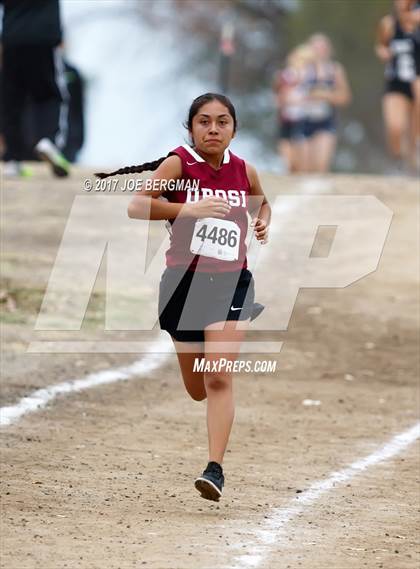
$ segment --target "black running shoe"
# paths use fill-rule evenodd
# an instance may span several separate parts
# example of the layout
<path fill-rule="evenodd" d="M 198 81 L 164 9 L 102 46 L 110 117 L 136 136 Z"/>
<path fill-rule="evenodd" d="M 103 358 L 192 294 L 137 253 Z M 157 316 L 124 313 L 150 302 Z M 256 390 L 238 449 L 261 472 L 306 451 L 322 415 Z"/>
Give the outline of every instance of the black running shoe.
<path fill-rule="evenodd" d="M 251 321 L 255 320 L 261 313 L 264 310 L 265 306 L 259 303 L 255 302 L 253 305 L 251 315 Z"/>
<path fill-rule="evenodd" d="M 218 501 L 221 496 L 224 483 L 224 478 L 222 466 L 219 463 L 211 461 L 208 464 L 202 475 L 195 480 L 195 486 L 200 493 L 202 497 L 209 500 Z"/>

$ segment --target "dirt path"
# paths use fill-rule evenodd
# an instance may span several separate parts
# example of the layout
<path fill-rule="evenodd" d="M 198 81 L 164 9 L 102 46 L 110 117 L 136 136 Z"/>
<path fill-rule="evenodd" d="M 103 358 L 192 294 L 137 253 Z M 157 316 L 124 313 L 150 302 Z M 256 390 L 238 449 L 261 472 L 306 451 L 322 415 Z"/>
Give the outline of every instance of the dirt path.
<path fill-rule="evenodd" d="M 412 180 L 330 176 L 328 194 L 374 194 L 395 213 L 378 271 L 345 289 L 307 289 L 300 292 L 288 331 L 269 334 L 252 331 L 249 338 L 285 341 L 281 354 L 269 357 L 278 361 L 276 375 L 237 375 L 235 382 L 237 404 L 235 424 L 225 461 L 226 485 L 222 500 L 217 505 L 201 500 L 191 484 L 206 462 L 205 402 L 192 402 L 184 392 L 174 355 L 154 376 L 113 384 L 58 399 L 46 409 L 26 416 L 16 424 L 3 428 L 1 567 L 9 569 L 113 568 L 190 569 L 231 568 L 248 554 L 249 566 L 305 569 L 417 568 L 420 557 L 418 541 L 419 501 L 417 492 L 419 456 L 416 443 L 391 460 L 379 464 L 322 496 L 286 525 L 272 544 L 263 548 L 265 559 L 251 566 L 251 556 L 260 542 L 256 533 L 273 508 L 287 508 L 312 484 L 366 456 L 418 421 L 418 307 L 417 272 L 418 188 Z M 38 169 L 36 180 L 10 183 L 3 189 L 5 223 L 3 286 L 17 307 L 3 311 L 3 404 L 11 404 L 34 389 L 131 362 L 136 357 L 119 354 L 27 354 L 26 349 L 35 336 L 33 325 L 73 197 L 79 192 L 84 173 L 59 185 Z M 300 193 L 302 180 L 264 176 L 264 186 L 272 198 L 277 192 Z M 101 334 L 99 311 L 93 305 L 85 334 Z M 320 400 L 322 405 L 309 407 L 301 405 L 304 399 Z M 274 291 L 277 285 L 268 274 L 264 286 Z M 119 333 L 120 338 L 132 339 L 129 333 Z"/>

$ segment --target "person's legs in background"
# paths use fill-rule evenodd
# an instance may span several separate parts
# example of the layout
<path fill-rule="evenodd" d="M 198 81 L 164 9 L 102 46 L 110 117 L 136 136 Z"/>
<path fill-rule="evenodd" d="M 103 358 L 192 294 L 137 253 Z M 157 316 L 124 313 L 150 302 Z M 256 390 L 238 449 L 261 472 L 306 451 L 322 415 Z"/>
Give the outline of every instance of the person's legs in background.
<path fill-rule="evenodd" d="M 414 97 L 413 106 L 412 132 L 413 148 L 413 153 L 412 160 L 413 166 L 415 173 L 420 174 L 420 76 L 417 76 L 415 80 L 412 84 L 412 88 Z"/>
<path fill-rule="evenodd" d="M 298 139 L 281 139 L 278 144 L 278 151 L 281 158 L 285 165 L 287 173 L 292 174 L 306 172 L 307 152 L 307 141 L 302 138 Z"/>
<path fill-rule="evenodd" d="M 396 159 L 398 168 L 402 166 L 404 161 L 408 159 L 409 155 L 409 131 L 410 117 L 413 107 L 412 102 L 408 97 L 401 93 L 392 92 L 384 95 L 383 102 L 383 112 L 387 137 L 388 145 L 392 157 Z"/>
<path fill-rule="evenodd" d="M 23 137 L 22 117 L 27 93 L 25 82 L 25 77 L 21 71 L 22 63 L 21 52 L 21 48 L 17 47 L 3 46 L 3 63 L 1 87 L 2 91 L 2 104 L 3 130 L 5 150 L 3 158 L 5 163 L 4 170 L 4 174 L 11 177 L 20 176 L 23 172 L 21 164 L 23 157 L 24 144 Z"/>
<path fill-rule="evenodd" d="M 49 163 L 55 175 L 61 177 L 67 176 L 69 172 L 69 163 L 64 157 L 61 151 L 65 144 L 68 128 L 68 108 L 69 98 L 64 71 L 64 64 L 61 53 L 61 47 L 54 48 L 46 46 L 34 46 L 28 50 L 26 62 L 31 94 L 33 98 L 36 116 L 36 126 L 39 140 L 35 147 L 35 151 L 41 158 Z"/>
<path fill-rule="evenodd" d="M 308 154 L 310 161 L 310 171 L 317 173 L 326 173 L 330 171 L 331 164 L 336 146 L 336 136 L 334 133 L 326 131 L 322 131 L 315 134 L 310 140 Z"/>

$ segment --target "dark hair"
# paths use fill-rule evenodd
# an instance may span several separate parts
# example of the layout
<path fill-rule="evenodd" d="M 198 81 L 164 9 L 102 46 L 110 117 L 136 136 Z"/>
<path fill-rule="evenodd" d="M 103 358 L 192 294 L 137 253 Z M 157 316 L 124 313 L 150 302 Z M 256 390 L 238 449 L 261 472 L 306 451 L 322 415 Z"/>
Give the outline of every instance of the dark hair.
<path fill-rule="evenodd" d="M 201 107 L 206 104 L 212 101 L 216 100 L 228 108 L 229 113 L 232 117 L 234 124 L 234 133 L 237 128 L 237 121 L 235 107 L 227 96 L 221 94 L 215 93 L 206 93 L 196 98 L 192 103 L 189 110 L 187 122 L 183 125 L 190 131 L 192 130 L 193 117 L 197 115 Z"/>
<path fill-rule="evenodd" d="M 221 94 L 215 93 L 206 93 L 196 98 L 192 103 L 189 110 L 187 122 L 184 125 L 191 133 L 192 129 L 192 125 L 193 119 L 203 105 L 209 102 L 216 100 L 218 101 L 227 107 L 234 123 L 234 133 L 237 128 L 237 121 L 235 108 L 229 98 Z M 98 172 L 94 174 L 99 178 L 103 179 L 111 176 L 128 174 L 141 173 L 145 171 L 155 171 L 159 166 L 171 153 L 152 162 L 147 162 L 140 165 L 124 167 L 109 173 Z"/>
<path fill-rule="evenodd" d="M 133 166 L 129 166 L 123 167 L 115 171 L 108 173 L 99 172 L 94 174 L 96 176 L 101 179 L 106 178 L 111 176 L 129 174 L 140 173 L 144 171 L 152 171 L 156 170 L 161 163 L 168 157 L 166 156 L 151 162 L 146 162 L 141 165 Z"/>

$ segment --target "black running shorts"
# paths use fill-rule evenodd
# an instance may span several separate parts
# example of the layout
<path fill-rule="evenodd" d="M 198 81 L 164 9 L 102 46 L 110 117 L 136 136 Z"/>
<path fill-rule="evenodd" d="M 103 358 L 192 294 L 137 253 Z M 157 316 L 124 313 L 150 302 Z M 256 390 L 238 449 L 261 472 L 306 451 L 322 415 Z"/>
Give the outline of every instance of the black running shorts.
<path fill-rule="evenodd" d="M 389 81 L 385 83 L 385 93 L 398 93 L 403 95 L 410 100 L 414 99 L 413 98 L 413 93 L 411 83 L 407 82 L 403 82 L 397 79 Z"/>
<path fill-rule="evenodd" d="M 297 141 L 303 141 L 304 137 L 304 128 L 305 124 L 304 120 L 292 121 L 285 120 L 281 120 L 279 128 L 278 136 L 280 140 L 288 140 L 296 142 Z"/>
<path fill-rule="evenodd" d="M 306 138 L 310 138 L 315 135 L 320 133 L 327 132 L 335 135 L 336 130 L 336 126 L 334 114 L 330 116 L 321 120 L 310 120 L 308 119 L 305 121 L 304 132 Z"/>
<path fill-rule="evenodd" d="M 204 328 L 210 324 L 230 320 L 244 320 L 251 318 L 255 295 L 254 280 L 250 271 L 244 268 L 240 271 L 217 273 L 197 272 L 186 270 L 182 268 L 166 268 L 161 278 L 159 290 L 159 321 L 162 330 L 166 330 L 172 337 L 179 341 L 190 342 L 204 342 Z"/>

